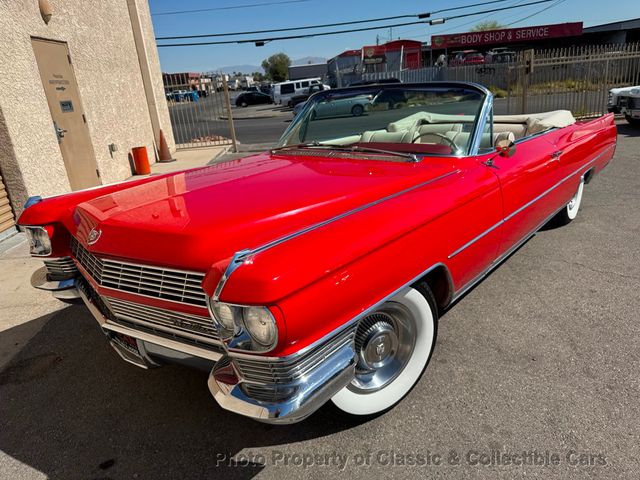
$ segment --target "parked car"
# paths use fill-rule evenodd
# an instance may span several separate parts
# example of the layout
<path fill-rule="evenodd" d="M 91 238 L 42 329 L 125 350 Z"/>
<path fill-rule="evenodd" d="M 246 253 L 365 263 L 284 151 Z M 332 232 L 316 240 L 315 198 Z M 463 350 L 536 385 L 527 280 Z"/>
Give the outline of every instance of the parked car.
<path fill-rule="evenodd" d="M 462 51 L 453 52 L 451 60 L 449 62 L 449 66 L 457 66 L 476 65 L 485 63 L 485 58 L 483 54 L 477 51 L 473 50 L 466 50 Z"/>
<path fill-rule="evenodd" d="M 353 94 L 344 95 L 338 92 L 334 95 L 324 95 L 321 101 L 314 102 L 311 114 L 312 118 L 323 118 L 343 116 L 360 116 L 367 112 L 370 107 L 373 97 L 372 93 L 364 93 L 360 95 L 351 95 Z"/>
<path fill-rule="evenodd" d="M 635 126 L 640 126 L 640 86 L 632 86 L 634 87 L 616 88 L 609 90 L 608 107 L 608 111 L 614 113 L 623 114 L 628 123 Z"/>
<path fill-rule="evenodd" d="M 238 95 L 235 100 L 235 105 L 238 107 L 246 107 L 249 105 L 264 104 L 268 104 L 272 103 L 271 97 L 261 92 L 253 91 L 245 92 Z"/>
<path fill-rule="evenodd" d="M 296 95 L 292 97 L 288 102 L 288 107 L 291 108 L 295 107 L 298 104 L 304 102 L 312 95 L 317 92 L 330 89 L 330 87 L 326 85 L 322 84 L 314 84 L 309 87 L 303 94 Z"/>
<path fill-rule="evenodd" d="M 505 48 L 495 48 L 487 52 L 485 59 L 485 63 L 511 63 L 516 61 L 516 52 Z"/>
<path fill-rule="evenodd" d="M 176 102 L 190 101 L 197 102 L 199 99 L 198 92 L 190 90 L 176 90 L 166 94 L 168 100 L 172 100 Z"/>
<path fill-rule="evenodd" d="M 576 122 L 568 110 L 522 115 L 492 115 L 492 93 L 477 84 L 436 82 L 337 89 L 316 93 L 271 151 L 212 166 L 172 173 L 46 198 L 30 198 L 18 222 L 29 238 L 31 254 L 46 263 L 32 277 L 31 284 L 67 302 L 84 302 L 113 349 L 126 361 L 145 369 L 174 362 L 211 369 L 207 385 L 221 408 L 267 423 L 299 422 L 329 401 L 346 413 L 358 416 L 382 413 L 402 400 L 427 370 L 435 344 L 438 315 L 460 298 L 550 220 L 563 225 L 576 218 L 588 183 L 610 162 L 616 146 L 616 130 L 613 113 L 590 121 Z M 407 100 L 391 108 L 382 103 L 364 115 L 319 120 L 313 113 L 323 103 L 379 96 L 381 90 L 399 92 Z M 115 386 L 110 395 L 135 395 Z M 580 224 L 572 232 L 580 236 Z"/>

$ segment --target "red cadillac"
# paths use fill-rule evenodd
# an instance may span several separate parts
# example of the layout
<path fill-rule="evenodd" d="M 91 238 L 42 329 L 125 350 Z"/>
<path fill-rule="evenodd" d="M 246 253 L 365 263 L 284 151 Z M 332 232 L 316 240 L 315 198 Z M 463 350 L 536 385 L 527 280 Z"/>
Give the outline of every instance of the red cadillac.
<path fill-rule="evenodd" d="M 314 94 L 272 151 L 216 165 L 43 199 L 31 198 L 19 221 L 29 236 L 32 255 L 43 258 L 45 266 L 33 275 L 32 284 L 65 301 L 82 300 L 119 356 L 145 369 L 176 361 L 210 369 L 209 390 L 223 408 L 264 422 L 285 423 L 304 419 L 328 401 L 352 415 L 373 415 L 393 407 L 412 389 L 425 371 L 435 344 L 438 316 L 547 222 L 568 223 L 577 216 L 585 186 L 611 161 L 617 141 L 613 115 L 577 123 L 568 111 L 510 116 L 493 115 L 493 95 L 483 87 L 470 83 L 377 84 Z M 367 98 L 364 111 L 355 116 L 337 106 Z M 335 106 L 336 115 L 326 115 Z"/>

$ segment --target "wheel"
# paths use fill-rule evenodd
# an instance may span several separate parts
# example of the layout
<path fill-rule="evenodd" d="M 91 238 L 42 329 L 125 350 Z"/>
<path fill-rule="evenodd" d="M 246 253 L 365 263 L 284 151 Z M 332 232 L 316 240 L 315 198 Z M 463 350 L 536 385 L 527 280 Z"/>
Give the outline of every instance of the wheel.
<path fill-rule="evenodd" d="M 556 225 L 560 226 L 565 225 L 569 223 L 576 218 L 580 206 L 583 193 L 584 185 L 584 178 L 582 178 L 576 192 L 572 198 L 567 204 L 554 218 Z"/>
<path fill-rule="evenodd" d="M 292 101 L 290 99 L 287 104 L 288 108 L 293 108 L 294 106 Z"/>
<path fill-rule="evenodd" d="M 636 127 L 640 126 L 640 119 L 631 117 L 631 116 L 627 114 L 625 117 L 626 121 L 631 125 Z"/>
<path fill-rule="evenodd" d="M 437 328 L 437 310 L 434 298 L 430 290 L 425 285 L 417 288 L 408 288 L 397 294 L 373 312 L 361 320 L 357 329 L 355 343 L 357 358 L 356 374 L 352 382 L 335 395 L 332 400 L 336 407 L 346 413 L 353 415 L 373 415 L 381 413 L 391 408 L 403 399 L 417 383 L 429 362 L 435 343 Z"/>
<path fill-rule="evenodd" d="M 241 107 L 245 108 L 246 107 L 248 106 L 247 102 L 243 101 L 241 103 Z"/>
<path fill-rule="evenodd" d="M 357 104 L 352 107 L 351 112 L 353 116 L 361 116 L 364 112 L 364 107 L 361 105 Z"/>

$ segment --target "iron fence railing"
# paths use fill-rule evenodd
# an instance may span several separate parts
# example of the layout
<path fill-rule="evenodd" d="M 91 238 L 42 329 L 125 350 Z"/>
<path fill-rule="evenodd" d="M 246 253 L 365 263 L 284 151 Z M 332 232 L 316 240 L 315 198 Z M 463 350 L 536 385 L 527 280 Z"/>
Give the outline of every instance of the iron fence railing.
<path fill-rule="evenodd" d="M 640 43 L 629 44 L 584 46 L 520 52 L 511 63 L 503 63 L 456 66 L 436 66 L 413 70 L 389 71 L 362 74 L 362 80 L 397 78 L 403 82 L 466 81 L 482 84 L 494 93 L 496 114 L 529 113 L 559 109 L 568 109 L 578 118 L 602 115 L 607 111 L 608 92 L 611 88 L 640 84 Z"/>
<path fill-rule="evenodd" d="M 232 136 L 226 108 L 225 90 L 215 89 L 215 83 L 203 77 L 192 78 L 185 74 L 164 74 L 164 80 L 165 92 L 169 110 L 170 118 L 177 149 L 181 149 L 232 144 Z"/>

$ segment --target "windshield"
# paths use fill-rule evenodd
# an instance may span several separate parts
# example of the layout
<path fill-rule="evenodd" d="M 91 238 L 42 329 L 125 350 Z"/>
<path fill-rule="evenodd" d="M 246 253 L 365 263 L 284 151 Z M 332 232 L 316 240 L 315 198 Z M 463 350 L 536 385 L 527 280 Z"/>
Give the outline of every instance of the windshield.
<path fill-rule="evenodd" d="M 468 154 L 479 117 L 486 95 L 474 87 L 461 85 L 445 86 L 435 85 L 414 86 L 397 84 L 399 85 L 376 85 L 324 91 L 310 98 L 280 140 L 278 147 L 297 145 L 314 145 L 374 147 L 397 151 L 436 155 L 459 155 Z"/>

